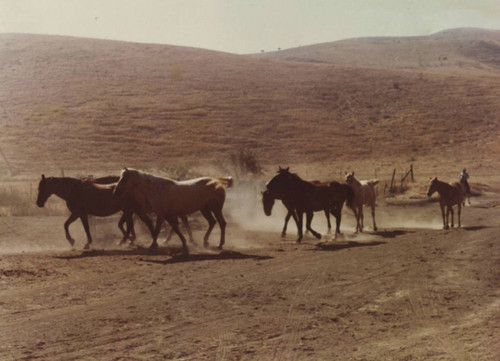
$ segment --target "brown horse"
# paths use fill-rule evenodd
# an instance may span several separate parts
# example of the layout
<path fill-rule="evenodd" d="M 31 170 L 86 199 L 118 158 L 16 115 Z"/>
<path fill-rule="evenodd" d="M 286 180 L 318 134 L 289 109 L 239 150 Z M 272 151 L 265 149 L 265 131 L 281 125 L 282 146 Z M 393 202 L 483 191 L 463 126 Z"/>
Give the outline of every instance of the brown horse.
<path fill-rule="evenodd" d="M 71 214 L 64 224 L 66 238 L 73 247 L 75 242 L 69 232 L 69 225 L 78 218 L 80 218 L 87 236 L 87 243 L 84 248 L 88 249 L 92 242 L 92 237 L 90 233 L 88 221 L 88 215 L 103 217 L 112 215 L 123 210 L 123 214 L 119 221 L 118 225 L 123 234 L 123 238 L 120 243 L 124 243 L 132 232 L 132 242 L 135 237 L 135 233 L 133 227 L 132 214 L 137 210 L 137 206 L 130 202 L 125 202 L 119 199 L 113 198 L 113 189 L 119 178 L 111 176 L 100 178 L 93 180 L 64 177 L 46 177 L 42 174 L 38 188 L 37 205 L 42 208 L 50 196 L 54 194 L 66 201 L 66 204 Z M 152 223 L 146 215 L 144 220 L 152 232 L 153 228 Z M 127 223 L 127 231 L 123 227 L 123 223 Z M 101 184 L 99 183 L 116 182 L 111 184 Z"/>
<path fill-rule="evenodd" d="M 185 239 L 178 227 L 178 217 L 182 217 L 195 212 L 199 210 L 209 223 L 209 227 L 204 237 L 204 246 L 208 247 L 208 238 L 217 220 L 221 230 L 221 235 L 219 247 L 221 250 L 225 242 L 225 232 L 226 222 L 222 214 L 222 210 L 225 200 L 225 187 L 232 187 L 232 178 L 216 178 L 206 177 L 183 181 L 176 181 L 172 179 L 160 177 L 133 169 L 124 168 L 121 173 L 121 177 L 114 191 L 115 196 L 127 198 L 131 197 L 150 206 L 151 211 L 157 215 L 157 223 L 153 235 L 153 241 L 150 248 L 156 248 L 158 235 L 163 221 L 167 220 L 183 243 L 183 250 L 187 255 L 188 251 Z"/>
<path fill-rule="evenodd" d="M 457 182 L 451 183 L 451 184 L 440 181 L 435 177 L 431 182 L 427 195 L 429 198 L 433 193 L 438 192 L 439 196 L 439 200 L 443 221 L 443 229 L 449 229 L 449 215 L 451 212 L 451 227 L 454 227 L 454 216 L 453 205 L 457 205 L 458 227 L 461 227 L 461 207 L 464 200 L 466 191 L 461 183 Z M 445 214 L 445 206 L 446 208 L 446 217 Z"/>
<path fill-rule="evenodd" d="M 281 166 L 277 173 L 266 185 L 266 190 L 263 194 L 262 200 L 265 214 L 269 216 L 271 214 L 275 199 L 280 199 L 283 203 L 293 218 L 297 225 L 298 231 L 298 236 L 297 243 L 300 243 L 303 237 L 302 227 L 303 225 L 303 214 L 306 213 L 306 229 L 310 231 L 316 238 L 321 239 L 321 235 L 310 227 L 313 216 L 313 212 L 320 211 L 331 212 L 336 218 L 336 234 L 340 233 L 341 211 L 345 200 L 350 205 L 353 199 L 354 195 L 350 187 L 344 187 L 340 184 L 336 182 L 324 183 L 314 182 L 310 182 L 303 180 L 296 174 L 289 172 L 289 168 L 282 169 Z"/>
<path fill-rule="evenodd" d="M 376 194 L 374 186 L 380 181 L 376 180 L 364 180 L 360 181 L 354 177 L 354 170 L 350 173 L 346 173 L 346 183 L 351 186 L 355 194 L 353 211 L 356 218 L 357 223 L 356 227 L 356 231 L 363 232 L 363 222 L 364 218 L 363 211 L 363 205 L 367 205 L 371 207 L 371 211 L 373 223 L 373 230 L 377 232 L 377 228 L 375 220 Z"/>
<path fill-rule="evenodd" d="M 269 192 L 264 195 L 264 191 L 263 194 L 263 200 L 266 214 L 269 216 L 271 213 L 272 207 L 274 204 L 274 198 L 273 200 L 270 196 L 269 198 Z M 285 217 L 284 226 L 281 235 L 283 238 L 286 236 L 287 226 L 290 218 L 294 215 L 292 211 L 288 211 L 286 216 Z M 328 233 L 331 233 L 330 210 L 325 208 L 324 213 L 327 221 L 328 229 Z M 319 184 L 322 182 L 314 180 L 316 181 L 311 181 L 311 183 L 315 184 Z M 307 229 L 306 232 L 308 231 Z"/>

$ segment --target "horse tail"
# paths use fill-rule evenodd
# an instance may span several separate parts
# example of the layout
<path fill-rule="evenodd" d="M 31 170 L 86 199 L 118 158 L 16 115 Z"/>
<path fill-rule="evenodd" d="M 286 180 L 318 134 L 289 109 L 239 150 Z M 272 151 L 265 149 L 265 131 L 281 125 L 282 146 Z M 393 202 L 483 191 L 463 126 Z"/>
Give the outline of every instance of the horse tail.
<path fill-rule="evenodd" d="M 217 181 L 224 186 L 228 188 L 230 188 L 232 187 L 234 182 L 233 183 L 233 178 L 229 176 L 230 177 L 221 177 L 217 178 Z"/>
<path fill-rule="evenodd" d="M 373 179 L 369 181 L 368 184 L 373 187 L 374 186 L 378 184 L 379 182 L 379 180 L 377 179 Z"/>

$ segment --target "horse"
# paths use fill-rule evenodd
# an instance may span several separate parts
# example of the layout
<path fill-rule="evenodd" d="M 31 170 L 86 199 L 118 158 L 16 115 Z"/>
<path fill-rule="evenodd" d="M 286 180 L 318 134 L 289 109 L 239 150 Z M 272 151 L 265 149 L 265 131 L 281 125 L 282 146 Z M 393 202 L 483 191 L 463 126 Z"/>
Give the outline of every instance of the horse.
<path fill-rule="evenodd" d="M 363 211 L 363 205 L 367 205 L 371 207 L 371 211 L 373 223 L 373 229 L 376 233 L 377 229 L 375 218 L 376 194 L 374 186 L 380 182 L 376 179 L 372 180 L 364 180 L 360 181 L 354 177 L 354 170 L 350 173 L 346 173 L 346 183 L 351 186 L 355 194 L 353 211 L 356 218 L 356 231 L 363 232 L 363 222 L 364 218 Z"/>
<path fill-rule="evenodd" d="M 457 205 L 458 223 L 458 227 L 461 227 L 461 207 L 465 197 L 465 190 L 462 184 L 458 182 L 451 183 L 451 184 L 439 181 L 437 177 L 432 179 L 427 194 L 428 198 L 437 191 L 439 195 L 439 200 L 443 221 L 443 229 L 449 229 L 449 215 L 451 212 L 451 227 L 454 227 L 454 216 L 453 205 Z M 445 206 L 446 208 L 446 217 L 445 214 Z"/>
<path fill-rule="evenodd" d="M 338 183 L 334 182 L 329 183 L 311 182 L 303 180 L 296 174 L 289 172 L 289 168 L 284 169 L 280 167 L 277 173 L 266 185 L 266 190 L 262 194 L 262 200 L 265 214 L 270 217 L 275 199 L 280 199 L 297 225 L 298 231 L 298 238 L 296 242 L 301 243 L 303 236 L 302 230 L 303 222 L 303 214 L 306 213 L 306 229 L 310 231 L 317 239 L 321 239 L 321 235 L 312 229 L 311 224 L 313 216 L 313 212 L 322 210 L 326 212 L 330 212 L 335 216 L 337 221 L 336 228 L 336 234 L 340 233 L 341 210 L 344 202 L 347 198 L 349 205 L 355 195 L 347 189 L 347 194 L 339 192 L 345 188 L 338 187 Z"/>
<path fill-rule="evenodd" d="M 263 191 L 263 200 L 265 209 L 265 213 L 268 208 L 268 213 L 265 214 L 270 215 L 271 213 L 272 206 L 274 205 L 274 199 L 270 198 L 268 192 L 265 196 Z M 286 235 L 287 227 L 289 220 L 293 215 L 292 211 L 287 211 L 287 215 L 285 217 L 284 226 L 281 235 L 284 238 Z M 328 233 L 331 233 L 331 229 L 330 214 L 329 210 L 324 209 L 324 211 L 327 222 L 328 228 Z M 322 182 L 315 180 L 310 182 L 315 184 L 319 184 Z M 264 202 L 264 198 L 266 199 Z"/>
<path fill-rule="evenodd" d="M 209 223 L 209 227 L 204 237 L 204 246 L 208 248 L 208 238 L 217 221 L 222 232 L 218 249 L 222 249 L 225 242 L 225 234 L 226 222 L 221 211 L 225 201 L 225 187 L 232 187 L 233 181 L 231 177 L 219 178 L 205 177 L 182 181 L 176 181 L 172 179 L 157 176 L 137 170 L 124 168 L 121 172 L 120 178 L 113 192 L 116 197 L 131 197 L 149 205 L 152 212 L 156 214 L 157 220 L 153 235 L 153 241 L 149 248 L 154 249 L 158 247 L 157 239 L 163 220 L 167 221 L 182 241 L 184 254 L 188 254 L 186 240 L 180 231 L 178 225 L 178 218 L 200 211 Z"/>
<path fill-rule="evenodd" d="M 132 234 L 132 242 L 135 237 L 135 232 L 133 228 L 132 214 L 133 214 L 136 206 L 129 202 L 124 202 L 113 197 L 113 189 L 119 177 L 111 176 L 99 178 L 94 180 L 63 177 L 46 177 L 42 174 L 38 187 L 38 194 L 36 203 L 39 207 L 43 207 L 50 196 L 54 194 L 66 201 L 66 204 L 71 214 L 64 224 L 66 238 L 73 248 L 75 241 L 69 233 L 69 225 L 78 218 L 80 218 L 87 236 L 87 243 L 83 249 L 89 249 L 92 242 L 92 237 L 90 233 L 88 221 L 88 215 L 103 217 L 112 215 L 120 211 L 124 211 L 120 219 L 118 225 L 123 234 L 122 243 Z M 152 222 L 146 217 L 145 223 L 150 225 L 150 230 L 153 230 Z M 122 227 L 125 222 L 127 225 L 127 231 Z M 114 182 L 115 183 L 107 184 L 101 183 Z"/>
<path fill-rule="evenodd" d="M 138 214 L 140 218 L 144 220 L 152 235 L 154 231 L 153 226 L 146 214 L 151 212 L 149 205 L 147 203 L 143 205 L 138 205 L 142 202 L 132 199 L 121 199 L 127 207 L 125 207 L 127 211 Z M 108 176 L 96 179 L 86 179 L 81 180 L 85 183 L 93 183 L 94 187 L 103 189 L 107 188 L 113 190 L 120 178 L 116 176 Z M 118 244 L 122 246 L 129 237 L 132 245 L 136 238 L 132 220 L 131 226 L 125 231 L 121 225 L 124 223 L 123 216 L 119 223 L 120 228 L 124 234 L 124 238 Z M 194 243 L 192 232 L 186 216 L 182 216 L 180 217 L 188 233 L 190 242 Z M 174 231 L 171 227 L 168 231 L 166 224 L 165 225 L 165 229 L 168 233 L 165 243 L 166 243 L 172 238 Z M 110 184 L 104 184 L 110 181 L 115 181 Z M 133 236 L 129 236 L 131 232 Z"/>

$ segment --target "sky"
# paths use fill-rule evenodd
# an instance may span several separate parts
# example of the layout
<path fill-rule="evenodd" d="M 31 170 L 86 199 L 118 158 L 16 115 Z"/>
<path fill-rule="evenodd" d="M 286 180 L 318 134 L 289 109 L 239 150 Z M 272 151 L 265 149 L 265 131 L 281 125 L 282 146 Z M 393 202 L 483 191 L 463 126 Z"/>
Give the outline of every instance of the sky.
<path fill-rule="evenodd" d="M 28 33 L 60 35 L 176 45 L 202 48 L 240 54 L 244 54 L 290 48 L 350 38 L 376 36 L 403 36 L 426 35 L 446 29 L 462 27 L 476 27 L 490 29 L 500 29 L 500 0 L 270 0 L 0 0 L 0 33 Z"/>

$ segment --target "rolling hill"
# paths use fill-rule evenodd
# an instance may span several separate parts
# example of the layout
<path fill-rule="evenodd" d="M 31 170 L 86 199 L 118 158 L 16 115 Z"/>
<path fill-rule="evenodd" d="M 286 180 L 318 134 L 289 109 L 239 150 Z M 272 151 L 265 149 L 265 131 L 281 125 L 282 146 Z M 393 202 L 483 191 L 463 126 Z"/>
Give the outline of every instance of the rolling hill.
<path fill-rule="evenodd" d="M 260 54 L 255 55 L 261 58 L 281 60 L 330 64 L 389 69 L 434 70 L 440 72 L 462 72 L 467 71 L 500 72 L 500 30 L 490 30 L 466 28 L 442 31 L 428 36 L 402 37 L 376 37 L 351 39 Z"/>
<path fill-rule="evenodd" d="M 358 39 L 254 56 L 245 56 L 184 47 L 53 36 L 10 34 L 0 34 L 0 147 L 15 172 L 57 172 L 61 169 L 86 171 L 114 170 L 126 165 L 141 168 L 160 168 L 171 164 L 210 165 L 218 166 L 240 149 L 251 149 L 264 165 L 307 164 L 327 165 L 358 163 L 372 166 L 424 161 L 428 164 L 446 164 L 454 169 L 466 164 L 472 166 L 497 164 L 500 130 L 500 84 L 498 32 L 461 29 L 419 38 Z M 394 48 L 402 57 L 388 61 L 388 55 Z M 434 67 L 434 62 L 455 65 Z M 0 167 L 6 170 L 6 163 L 0 158 Z M 426 63 L 422 69 L 411 64 Z"/>

